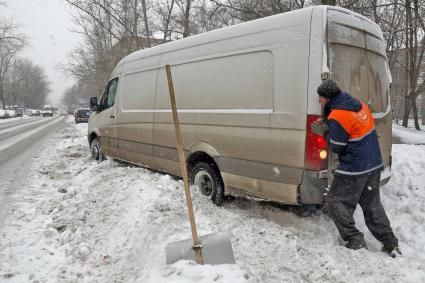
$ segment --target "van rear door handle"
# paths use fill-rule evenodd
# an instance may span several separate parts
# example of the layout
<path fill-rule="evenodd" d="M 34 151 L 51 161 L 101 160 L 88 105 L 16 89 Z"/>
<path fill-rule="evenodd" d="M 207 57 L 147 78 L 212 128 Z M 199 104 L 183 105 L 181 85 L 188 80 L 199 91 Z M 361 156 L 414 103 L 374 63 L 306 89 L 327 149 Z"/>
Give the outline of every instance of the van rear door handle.
<path fill-rule="evenodd" d="M 111 114 L 110 117 L 111 118 L 116 118 L 115 114 Z"/>

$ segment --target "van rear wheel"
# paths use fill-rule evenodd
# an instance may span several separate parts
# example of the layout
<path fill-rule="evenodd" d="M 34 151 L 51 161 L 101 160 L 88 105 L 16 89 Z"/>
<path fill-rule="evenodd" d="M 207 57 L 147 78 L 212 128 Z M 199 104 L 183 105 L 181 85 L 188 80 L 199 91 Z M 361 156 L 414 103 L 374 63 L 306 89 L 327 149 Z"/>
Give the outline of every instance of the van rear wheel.
<path fill-rule="evenodd" d="M 191 168 L 190 173 L 190 177 L 191 185 L 197 186 L 202 194 L 209 197 L 215 205 L 221 205 L 225 199 L 224 190 L 224 184 L 220 174 L 217 168 L 212 164 L 205 162 L 200 162 Z"/>
<path fill-rule="evenodd" d="M 99 137 L 95 137 L 97 138 L 94 138 L 90 146 L 91 152 L 91 154 L 92 158 L 101 162 L 102 161 L 106 158 L 101 150 L 100 141 Z"/>

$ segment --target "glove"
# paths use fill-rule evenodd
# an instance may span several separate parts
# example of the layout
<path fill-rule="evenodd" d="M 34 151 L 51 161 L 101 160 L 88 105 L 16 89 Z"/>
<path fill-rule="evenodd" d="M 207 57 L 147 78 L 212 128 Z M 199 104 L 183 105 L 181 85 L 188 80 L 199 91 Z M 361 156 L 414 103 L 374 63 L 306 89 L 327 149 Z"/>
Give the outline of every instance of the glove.
<path fill-rule="evenodd" d="M 325 134 L 329 129 L 328 125 L 325 122 L 321 121 L 314 121 L 311 126 L 311 128 L 312 132 L 318 135 L 322 136 L 326 135 Z"/>

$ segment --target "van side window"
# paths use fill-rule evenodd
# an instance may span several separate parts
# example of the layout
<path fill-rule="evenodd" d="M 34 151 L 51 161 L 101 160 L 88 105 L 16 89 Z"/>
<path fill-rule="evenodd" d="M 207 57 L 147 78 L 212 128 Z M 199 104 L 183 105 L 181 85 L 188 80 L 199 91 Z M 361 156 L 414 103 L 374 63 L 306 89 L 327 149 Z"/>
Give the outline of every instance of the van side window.
<path fill-rule="evenodd" d="M 101 108 L 101 111 L 105 110 L 113 106 L 116 98 L 116 95 L 118 83 L 118 78 L 115 78 L 109 82 L 100 100 L 99 104 Z"/>
<path fill-rule="evenodd" d="M 115 102 L 117 90 L 118 82 L 118 78 L 116 78 L 109 82 L 108 89 L 108 95 L 107 99 L 106 108 L 109 108 L 113 106 Z"/>

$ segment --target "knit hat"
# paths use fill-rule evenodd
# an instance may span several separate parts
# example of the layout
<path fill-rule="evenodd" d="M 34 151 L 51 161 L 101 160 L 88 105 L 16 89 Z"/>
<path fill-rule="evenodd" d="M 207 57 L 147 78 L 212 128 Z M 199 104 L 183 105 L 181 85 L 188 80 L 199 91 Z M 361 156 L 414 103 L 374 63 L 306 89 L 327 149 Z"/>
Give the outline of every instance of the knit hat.
<path fill-rule="evenodd" d="M 317 93 L 321 96 L 331 100 L 332 99 L 336 97 L 341 93 L 341 89 L 340 89 L 337 84 L 334 80 L 328 79 L 330 80 L 324 80 L 318 88 L 317 91 Z"/>

